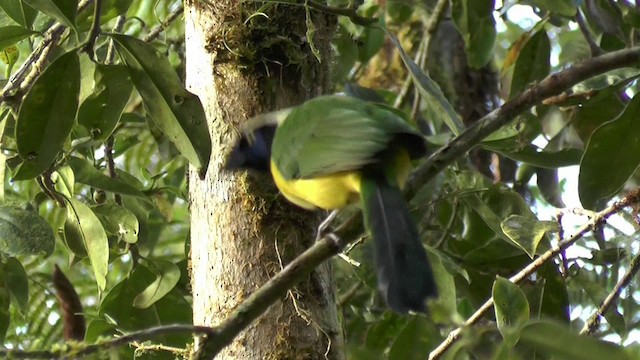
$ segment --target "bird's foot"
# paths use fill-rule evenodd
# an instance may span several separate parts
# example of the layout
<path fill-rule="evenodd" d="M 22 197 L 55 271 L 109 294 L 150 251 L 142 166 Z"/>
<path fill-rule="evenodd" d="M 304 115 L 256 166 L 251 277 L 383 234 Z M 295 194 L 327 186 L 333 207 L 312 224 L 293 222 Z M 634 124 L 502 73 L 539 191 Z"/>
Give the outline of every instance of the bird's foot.
<path fill-rule="evenodd" d="M 318 227 L 317 232 L 316 238 L 316 242 L 323 238 L 325 235 L 331 237 L 334 241 L 338 238 L 335 234 L 331 233 L 325 234 L 326 231 L 331 223 L 336 217 L 338 213 L 339 210 L 333 210 L 327 217 L 327 218 L 322 221 Z"/>

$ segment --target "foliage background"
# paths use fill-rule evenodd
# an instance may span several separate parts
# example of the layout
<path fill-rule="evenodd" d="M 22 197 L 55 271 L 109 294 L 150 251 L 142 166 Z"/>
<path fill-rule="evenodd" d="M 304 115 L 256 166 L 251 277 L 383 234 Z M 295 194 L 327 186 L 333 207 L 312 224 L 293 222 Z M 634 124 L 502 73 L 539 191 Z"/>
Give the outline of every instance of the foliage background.
<path fill-rule="evenodd" d="M 83 340 L 90 344 L 105 336 L 176 323 L 191 324 L 187 262 L 189 218 L 187 208 L 186 159 L 206 164 L 206 145 L 196 137 L 201 125 L 180 123 L 181 118 L 198 110 L 196 105 L 172 104 L 170 94 L 182 94 L 184 31 L 178 1 L 104 0 L 100 29 L 129 36 L 98 36 L 94 49 L 98 67 L 80 47 L 91 30 L 91 8 L 77 12 L 67 2 L 51 0 L 0 0 L 0 34 L 6 85 L 3 93 L 3 148 L 7 170 L 0 219 L 2 264 L 0 290 L 0 329 L 6 349 L 41 350 L 63 342 L 63 328 L 81 326 L 69 312 L 68 288 L 61 279 L 51 284 L 56 263 L 67 276 L 83 306 L 86 325 Z M 497 300 L 497 319 L 490 313 L 445 354 L 451 358 L 602 358 L 615 355 L 631 357 L 638 347 L 623 348 L 599 341 L 605 339 L 619 345 L 636 343 L 639 319 L 637 283 L 624 280 L 624 272 L 637 271 L 636 208 L 617 211 L 616 222 L 598 223 L 576 249 L 543 265 L 517 287 L 505 280 L 584 223 L 610 201 L 636 187 L 640 133 L 635 121 L 640 104 L 637 92 L 638 68 L 629 66 L 595 76 L 521 114 L 427 184 L 419 184 L 411 204 L 432 259 L 442 295 L 429 315 L 399 316 L 388 311 L 376 295 L 371 253 L 366 241 L 347 253 L 359 266 L 335 259 L 349 358 L 423 358 L 491 296 Z M 635 46 L 640 19 L 637 5 L 628 1 L 512 1 L 466 0 L 413 2 L 371 0 L 357 5 L 360 16 L 378 16 L 414 61 L 423 66 L 442 89 L 443 95 L 427 91 L 431 79 L 419 81 L 416 89 L 408 79 L 422 73 L 409 73 L 391 39 L 379 28 L 358 26 L 349 17 L 339 17 L 335 40 L 334 89 L 383 100 L 418 122 L 434 150 L 447 144 L 457 132 L 456 120 L 469 127 L 548 75 L 592 57 Z M 48 69 L 79 52 L 77 71 L 58 81 L 44 74 L 20 89 L 9 82 L 56 21 L 68 26 L 43 64 L 26 63 L 28 68 Z M 128 359 L 137 347 L 139 357 L 168 357 L 191 342 L 189 333 L 156 338 L 163 351 L 138 344 L 113 350 Z M 557 169 L 577 165 L 577 190 L 583 210 L 562 210 L 570 182 L 560 180 Z M 576 335 L 610 293 L 619 295 L 589 339 Z M 245 22 L 246 27 L 266 26 L 270 6 L 305 6 L 286 2 L 267 2 Z M 128 72 L 136 66 L 124 53 L 153 48 L 163 57 L 142 52 L 130 57 L 142 64 L 160 61 L 166 66 L 147 67 L 142 75 Z M 50 163 L 28 173 L 32 147 L 51 155 Z M 157 86 L 163 94 L 149 95 L 141 84 L 147 79 L 173 79 Z M 165 101 L 172 110 L 159 115 L 148 104 Z M 186 135 L 173 142 L 164 134 L 183 129 Z M 59 134 L 47 125 L 67 123 L 70 130 Z M 439 106 L 449 103 L 456 112 L 454 120 Z M 336 1 L 328 5 L 345 10 L 354 4 Z M 67 79 L 76 92 L 60 91 Z M 534 14 L 524 20 L 513 18 L 523 12 Z M 115 53 L 110 55 L 110 39 L 116 39 Z M 311 23 L 309 45 L 313 44 Z"/>

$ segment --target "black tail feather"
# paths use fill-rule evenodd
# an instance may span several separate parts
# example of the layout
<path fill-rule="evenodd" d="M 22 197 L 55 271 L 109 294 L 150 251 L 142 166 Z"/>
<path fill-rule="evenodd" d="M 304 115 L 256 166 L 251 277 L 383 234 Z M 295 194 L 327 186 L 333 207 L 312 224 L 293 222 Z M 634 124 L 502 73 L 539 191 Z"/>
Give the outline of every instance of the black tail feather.
<path fill-rule="evenodd" d="M 375 242 L 375 256 L 377 268 L 378 288 L 388 305 L 394 310 L 400 313 L 405 313 L 409 311 L 426 312 L 426 299 L 437 296 L 437 288 L 425 250 L 420 240 L 416 226 L 411 218 L 406 204 L 399 189 L 389 184 L 384 177 L 378 178 L 363 177 L 362 188 L 363 209 L 366 226 Z"/>

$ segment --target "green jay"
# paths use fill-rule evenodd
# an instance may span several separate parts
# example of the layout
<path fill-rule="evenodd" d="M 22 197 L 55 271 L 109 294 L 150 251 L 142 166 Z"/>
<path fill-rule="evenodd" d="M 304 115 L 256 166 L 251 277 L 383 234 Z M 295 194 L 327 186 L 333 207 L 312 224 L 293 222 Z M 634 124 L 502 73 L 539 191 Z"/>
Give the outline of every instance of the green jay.
<path fill-rule="evenodd" d="M 247 168 L 271 172 L 274 182 L 286 199 L 303 208 L 334 210 L 359 201 L 363 212 L 365 227 L 374 241 L 378 288 L 386 302 L 393 310 L 402 313 L 410 311 L 421 312 L 426 311 L 426 299 L 437 295 L 436 283 L 417 229 L 401 192 L 412 167 L 411 160 L 424 156 L 426 149 L 425 139 L 417 130 L 387 107 L 351 97 L 334 95 L 314 98 L 297 107 L 257 117 L 247 122 L 242 137 L 235 146 L 225 165 L 227 169 Z"/>

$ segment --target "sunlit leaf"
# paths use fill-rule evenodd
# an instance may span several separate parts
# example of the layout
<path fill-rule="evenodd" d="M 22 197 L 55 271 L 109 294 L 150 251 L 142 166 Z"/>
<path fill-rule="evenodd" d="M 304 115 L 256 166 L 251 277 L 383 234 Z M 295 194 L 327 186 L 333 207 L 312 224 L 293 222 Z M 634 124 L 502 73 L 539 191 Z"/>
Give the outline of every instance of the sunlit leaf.
<path fill-rule="evenodd" d="M 51 254 L 54 249 L 55 239 L 50 225 L 34 211 L 26 210 L 12 206 L 2 206 L 0 209 L 0 252 L 11 255 L 42 255 L 47 256 Z"/>
<path fill-rule="evenodd" d="M 163 297 L 174 288 L 180 278 L 180 270 L 178 266 L 167 260 L 157 259 L 150 262 L 149 267 L 152 272 L 156 275 L 156 279 L 134 298 L 133 306 L 137 308 L 145 309 L 152 305 L 157 301 Z"/>
<path fill-rule="evenodd" d="M 71 226 L 75 229 L 82 240 L 88 256 L 99 288 L 104 290 L 106 286 L 106 277 L 108 269 L 109 250 L 107 237 L 103 227 L 99 220 L 90 208 L 80 201 L 70 198 L 67 207 L 67 223 L 71 223 Z"/>
<path fill-rule="evenodd" d="M 96 140 L 106 140 L 111 134 L 115 128 L 130 97 L 133 87 L 125 66 L 117 65 L 96 65 L 95 70 L 95 83 L 93 93 L 83 101 L 78 112 L 78 123 L 84 126 L 92 134 L 92 138 Z"/>
<path fill-rule="evenodd" d="M 528 322 L 530 317 L 530 307 L 524 292 L 515 284 L 505 278 L 498 276 L 495 281 L 493 287 L 492 294 L 494 302 L 496 318 L 498 329 L 507 343 L 513 346 L 518 342 L 520 328 Z"/>
<path fill-rule="evenodd" d="M 532 258 L 535 256 L 536 250 L 540 242 L 544 237 L 547 232 L 557 232 L 559 228 L 558 223 L 553 221 L 539 221 L 533 218 L 517 215 L 511 215 L 502 221 L 501 228 L 505 234 L 515 243 L 520 247 Z"/>
<path fill-rule="evenodd" d="M 75 176 L 71 167 L 67 166 L 59 166 L 56 170 L 51 177 L 52 182 L 53 180 L 55 190 L 59 192 L 67 197 L 72 197 L 74 194 Z"/>
<path fill-rule="evenodd" d="M 126 65 L 134 85 L 142 98 L 146 110 L 156 124 L 175 145 L 184 157 L 198 169 L 207 169 L 211 152 L 211 143 L 204 111 L 198 98 L 184 89 L 180 80 L 167 59 L 149 44 L 129 36 L 118 34 L 110 34 L 122 59 Z"/>
<path fill-rule="evenodd" d="M 117 236 L 120 239 L 128 243 L 134 243 L 138 240 L 139 225 L 138 220 L 134 214 L 129 210 L 116 204 L 102 204 L 93 208 L 94 213 L 99 216 L 104 226 L 106 231 Z"/>
<path fill-rule="evenodd" d="M 138 189 L 120 180 L 112 178 L 101 172 L 88 162 L 79 158 L 71 156 L 72 157 L 68 157 L 68 163 L 73 170 L 77 182 L 85 184 L 95 188 L 110 192 L 126 195 L 129 195 L 141 198 L 145 198 L 145 195 Z"/>

